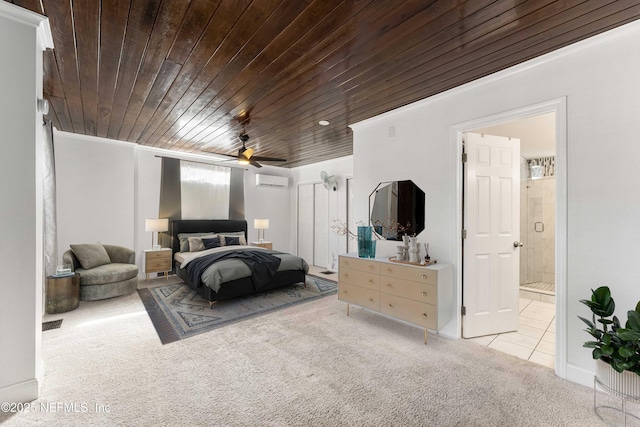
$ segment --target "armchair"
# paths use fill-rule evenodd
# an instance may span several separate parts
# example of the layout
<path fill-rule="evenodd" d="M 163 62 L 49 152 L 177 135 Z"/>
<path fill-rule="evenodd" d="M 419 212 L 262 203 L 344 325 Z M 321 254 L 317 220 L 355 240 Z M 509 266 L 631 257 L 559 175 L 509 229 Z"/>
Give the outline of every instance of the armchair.
<path fill-rule="evenodd" d="M 131 293 L 137 289 L 138 268 L 135 264 L 135 252 L 128 248 L 112 245 L 88 244 L 90 245 L 71 245 L 71 249 L 66 251 L 63 256 L 63 263 L 72 265 L 72 269 L 80 275 L 80 300 L 85 301 L 98 300 L 110 298 Z"/>

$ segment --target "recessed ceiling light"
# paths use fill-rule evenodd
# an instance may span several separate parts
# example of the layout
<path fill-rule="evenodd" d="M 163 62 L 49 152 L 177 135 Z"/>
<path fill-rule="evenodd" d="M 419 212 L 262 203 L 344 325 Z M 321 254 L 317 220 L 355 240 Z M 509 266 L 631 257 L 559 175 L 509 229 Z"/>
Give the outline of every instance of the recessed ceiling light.
<path fill-rule="evenodd" d="M 329 121 L 325 120 L 322 120 L 318 122 L 320 124 L 318 125 L 326 126 L 330 124 Z"/>

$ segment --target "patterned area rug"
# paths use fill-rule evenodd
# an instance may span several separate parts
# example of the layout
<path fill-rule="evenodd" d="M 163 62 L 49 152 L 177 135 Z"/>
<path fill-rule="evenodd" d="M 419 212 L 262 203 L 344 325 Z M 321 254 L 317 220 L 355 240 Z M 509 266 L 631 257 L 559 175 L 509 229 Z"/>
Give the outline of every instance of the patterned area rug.
<path fill-rule="evenodd" d="M 209 303 L 184 283 L 173 284 L 137 290 L 140 296 L 159 336 L 162 343 L 166 344 L 250 318 L 293 305 L 314 300 L 329 295 L 337 293 L 337 284 L 332 281 L 308 275 L 306 281 L 306 287 L 301 283 L 243 297 L 217 302 L 210 308 Z"/>

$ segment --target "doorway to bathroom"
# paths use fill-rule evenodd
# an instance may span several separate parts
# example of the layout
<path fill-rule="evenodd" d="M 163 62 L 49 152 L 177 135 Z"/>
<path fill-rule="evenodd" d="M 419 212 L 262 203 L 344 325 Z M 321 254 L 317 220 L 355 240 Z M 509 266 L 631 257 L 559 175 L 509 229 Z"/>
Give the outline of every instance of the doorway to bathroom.
<path fill-rule="evenodd" d="M 520 239 L 521 243 L 519 273 L 520 296 L 532 300 L 555 303 L 555 223 L 556 203 L 555 154 L 556 150 L 555 123 L 555 113 L 551 112 L 478 129 L 475 132 L 506 137 L 517 138 L 521 141 L 520 154 Z"/>
<path fill-rule="evenodd" d="M 556 112 L 548 112 L 472 129 L 465 136 L 466 141 L 476 135 L 492 136 L 506 140 L 507 148 L 510 142 L 521 145 L 519 159 L 510 161 L 514 173 L 519 172 L 519 188 L 509 192 L 517 198 L 511 202 L 514 212 L 519 211 L 519 228 L 514 228 L 512 232 L 501 232 L 514 247 L 498 249 L 495 258 L 501 260 L 494 265 L 503 267 L 498 277 L 486 277 L 486 286 L 496 290 L 492 298 L 485 290 L 478 294 L 493 301 L 485 300 L 486 312 L 465 307 L 467 314 L 464 319 L 469 329 L 474 329 L 478 323 L 494 316 L 502 328 L 481 334 L 476 334 L 463 331 L 463 337 L 469 337 L 478 343 L 551 368 L 555 368 L 555 293 L 556 289 L 555 262 L 556 181 L 555 177 L 556 131 Z M 468 274 L 477 265 L 480 270 L 484 253 L 474 258 L 464 258 L 463 265 L 463 302 L 465 306 L 470 299 L 468 293 L 479 287 Z M 467 212 L 473 212 L 469 195 L 465 192 L 463 198 L 465 230 L 468 224 L 472 227 L 481 217 L 469 217 Z M 504 328 L 509 322 L 496 316 L 503 316 L 513 312 L 513 327 Z M 493 209 L 493 215 L 509 212 L 505 205 Z M 510 178 L 507 173 L 506 178 L 498 178 L 502 182 L 499 186 L 502 192 Z M 518 258 L 515 263 L 505 264 L 506 260 L 514 256 Z M 479 278 L 478 284 L 484 282 L 481 277 L 471 272 L 471 276 Z M 517 266 L 518 271 L 514 273 L 508 266 Z M 487 253 L 485 257 L 488 266 L 491 255 Z M 464 182 L 474 177 L 465 175 Z M 507 194 L 503 193 L 500 198 L 504 200 Z M 468 318 L 469 314 L 473 314 L 476 318 Z M 495 283 L 505 281 L 499 286 Z"/>

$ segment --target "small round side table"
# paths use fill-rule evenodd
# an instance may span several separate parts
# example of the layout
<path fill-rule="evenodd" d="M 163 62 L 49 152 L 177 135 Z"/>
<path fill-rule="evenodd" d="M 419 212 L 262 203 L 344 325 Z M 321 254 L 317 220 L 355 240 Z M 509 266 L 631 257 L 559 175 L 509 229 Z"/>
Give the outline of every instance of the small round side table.
<path fill-rule="evenodd" d="M 46 282 L 46 312 L 49 314 L 61 313 L 73 310 L 78 307 L 80 298 L 80 275 L 77 273 L 71 276 L 59 277 L 48 276 Z"/>

